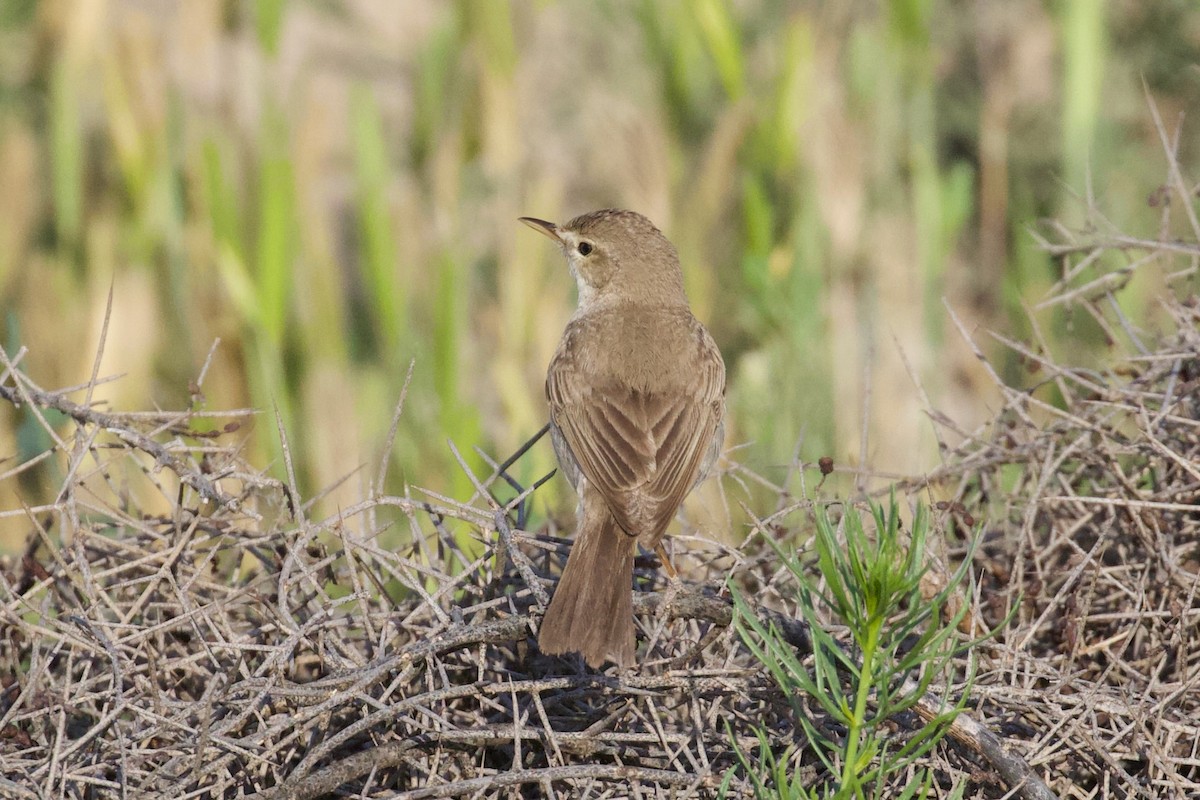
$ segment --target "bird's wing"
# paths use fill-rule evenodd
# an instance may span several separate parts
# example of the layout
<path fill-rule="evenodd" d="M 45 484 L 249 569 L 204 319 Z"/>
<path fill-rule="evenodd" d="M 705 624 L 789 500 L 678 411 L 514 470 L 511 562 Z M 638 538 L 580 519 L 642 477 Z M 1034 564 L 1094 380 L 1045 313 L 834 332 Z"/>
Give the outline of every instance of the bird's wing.
<path fill-rule="evenodd" d="M 632 535 L 654 538 L 664 530 L 694 484 L 723 416 L 725 380 L 724 365 L 714 344 L 705 332 L 701 339 L 701 365 L 684 383 L 655 391 L 631 390 L 628 386 L 552 365 L 547 378 L 547 393 L 552 416 L 585 477 L 603 495 L 624 531 Z"/>

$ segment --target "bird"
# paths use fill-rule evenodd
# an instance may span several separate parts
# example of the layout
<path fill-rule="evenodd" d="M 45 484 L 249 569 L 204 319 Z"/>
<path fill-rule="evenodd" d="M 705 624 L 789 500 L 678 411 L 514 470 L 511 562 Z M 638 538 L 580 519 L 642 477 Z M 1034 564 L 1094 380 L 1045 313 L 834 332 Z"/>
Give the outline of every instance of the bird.
<path fill-rule="evenodd" d="M 562 225 L 527 216 L 519 220 L 553 240 L 561 249 L 577 285 L 578 302 L 549 365 L 545 386 L 553 447 L 561 470 L 580 498 L 576 535 L 565 567 L 539 628 L 538 647 L 547 656 L 579 652 L 588 666 L 599 669 L 609 659 L 623 669 L 633 664 L 636 649 L 632 605 L 633 562 L 637 543 L 662 555 L 662 539 L 679 506 L 719 458 L 724 438 L 726 381 L 724 360 L 712 336 L 690 310 L 677 249 L 648 218 L 631 210 L 603 209 L 575 217 Z"/>

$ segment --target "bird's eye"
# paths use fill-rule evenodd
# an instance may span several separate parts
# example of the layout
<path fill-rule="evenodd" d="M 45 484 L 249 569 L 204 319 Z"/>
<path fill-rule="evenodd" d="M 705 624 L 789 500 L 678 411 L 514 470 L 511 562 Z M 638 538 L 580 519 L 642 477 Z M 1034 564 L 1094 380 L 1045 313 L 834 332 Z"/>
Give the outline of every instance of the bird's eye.
<path fill-rule="evenodd" d="M 578 253 L 583 256 L 586 256 L 592 253 L 594 248 L 592 244 L 586 241 L 583 241 L 578 244 L 577 249 Z"/>

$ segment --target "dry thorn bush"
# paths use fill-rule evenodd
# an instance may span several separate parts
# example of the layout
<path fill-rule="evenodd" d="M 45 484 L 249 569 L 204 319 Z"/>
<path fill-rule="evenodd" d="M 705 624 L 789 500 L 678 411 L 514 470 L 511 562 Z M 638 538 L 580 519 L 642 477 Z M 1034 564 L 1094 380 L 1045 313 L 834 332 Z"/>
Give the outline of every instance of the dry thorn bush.
<path fill-rule="evenodd" d="M 0 791 L 3 797 L 309 797 L 712 796 L 735 760 L 731 737 L 751 751 L 763 726 L 782 748 L 801 740 L 788 704 L 730 630 L 729 574 L 779 620 L 802 651 L 808 636 L 794 620 L 793 592 L 760 538 L 793 534 L 782 512 L 756 523 L 740 549 L 689 537 L 677 585 L 639 561 L 635 607 L 643 636 L 637 671 L 591 673 L 571 660 L 543 658 L 533 645 L 536 620 L 568 547 L 552 530 L 526 531 L 528 495 L 499 463 L 465 502 L 420 491 L 387 496 L 381 467 L 361 503 L 315 518 L 311 501 L 241 460 L 236 425 L 219 425 L 248 413 L 117 413 L 92 405 L 90 386 L 52 392 L 37 388 L 22 369 L 23 351 L 0 363 L 0 398 L 39 421 L 52 441 L 46 453 L 23 464 L 0 463 L 8 482 L 53 465 L 62 479 L 58 500 L 45 508 L 0 509 L 5 523 L 26 526 L 28 546 L 0 571 Z M 961 439 L 938 470 L 904 485 L 941 497 L 943 533 L 952 544 L 981 521 L 979 618 L 994 625 L 1016 604 L 1013 624 L 982 651 L 973 711 L 930 758 L 940 794 L 964 780 L 970 797 L 1200 797 L 1200 305 L 1194 296 L 1200 241 L 1199 227 L 1187 241 L 1137 242 L 1062 234 L 1052 245 L 1064 260 L 1064 278 L 1053 295 L 1092 316 L 1129 348 L 1102 370 L 1062 366 L 1038 344 L 1006 343 L 1037 368 L 1035 387 L 1010 387 L 995 376 L 1005 401 L 992 422 L 975 432 L 960 431 L 936 412 L 930 416 Z M 1159 264 L 1169 289 L 1161 300 L 1171 329 L 1156 336 L 1136 331 L 1114 300 L 1115 283 L 1085 291 L 1096 248 L 1129 256 L 1131 272 Z M 819 765 L 799 747 L 793 768 L 817 777 Z M 729 794 L 745 796 L 749 784 L 735 775 Z M 798 507 L 781 488 L 778 509 Z"/>
<path fill-rule="evenodd" d="M 5 796 L 319 797 L 352 787 L 360 796 L 430 797 L 603 794 L 639 797 L 711 795 L 733 760 L 727 725 L 745 749 L 763 723 L 785 744 L 797 740 L 787 704 L 730 633 L 722 580 L 731 572 L 765 604 L 787 613 L 790 592 L 753 535 L 740 551 L 691 540 L 677 587 L 640 568 L 636 607 L 646 640 L 636 674 L 590 674 L 570 661 L 543 659 L 532 644 L 531 609 L 543 601 L 567 548 L 558 537 L 521 530 L 527 496 L 498 468 L 472 500 L 375 494 L 329 518 L 311 520 L 304 500 L 239 461 L 235 432 L 201 433 L 195 414 L 104 414 L 37 388 L 10 363 L 3 395 L 34 415 L 56 407 L 76 423 L 50 455 L 65 466 L 63 490 L 54 508 L 22 510 L 30 534 L 25 554 L 5 567 L 0 592 L 0 752 Z M 1167 304 L 1177 331 L 1105 373 L 1070 369 L 1028 349 L 1063 399 L 1058 406 L 1012 388 L 995 423 L 968 438 L 930 478 L 983 521 L 981 615 L 990 623 L 1020 602 L 1016 622 L 984 656 L 973 722 L 1000 735 L 1061 797 L 1182 797 L 1200 791 L 1200 655 L 1196 634 L 1200 611 L 1200 311 L 1194 301 Z M 968 776 L 973 795 L 1001 797 L 1009 787 L 987 759 L 951 746 L 934 756 L 945 778 Z M 377 538 L 399 524 L 412 538 L 401 550 L 381 547 Z M 806 646 L 804 630 L 792 625 L 797 646 Z M 947 511 L 947 529 L 963 523 Z"/>

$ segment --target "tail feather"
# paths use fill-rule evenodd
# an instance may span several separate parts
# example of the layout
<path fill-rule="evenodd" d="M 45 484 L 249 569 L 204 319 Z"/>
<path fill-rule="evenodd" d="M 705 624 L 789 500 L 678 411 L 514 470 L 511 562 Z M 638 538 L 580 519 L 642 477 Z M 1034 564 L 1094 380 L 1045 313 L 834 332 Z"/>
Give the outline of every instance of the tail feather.
<path fill-rule="evenodd" d="M 585 515 L 561 578 L 540 626 L 538 644 L 542 652 L 551 655 L 579 651 L 589 666 L 598 667 L 608 658 L 622 667 L 632 664 L 635 650 L 631 581 L 636 539 L 622 531 L 609 511 L 605 508 L 602 514 Z"/>

